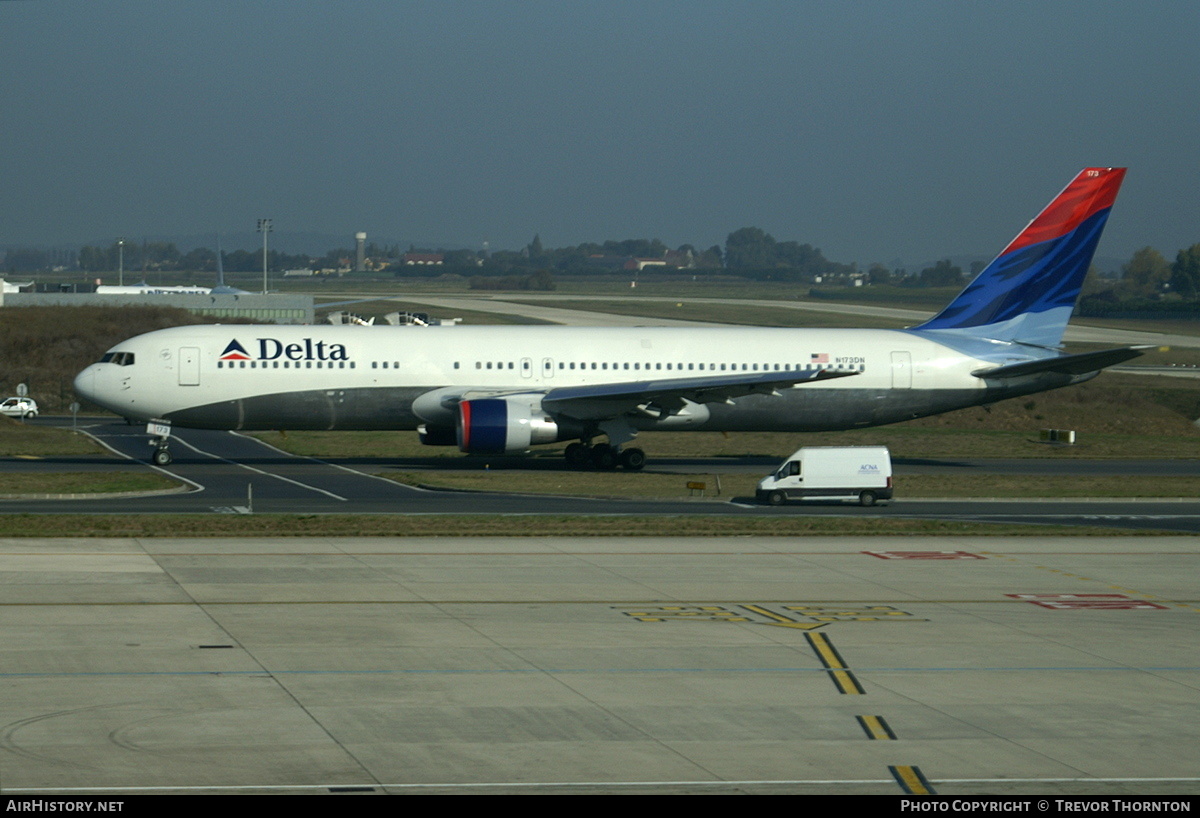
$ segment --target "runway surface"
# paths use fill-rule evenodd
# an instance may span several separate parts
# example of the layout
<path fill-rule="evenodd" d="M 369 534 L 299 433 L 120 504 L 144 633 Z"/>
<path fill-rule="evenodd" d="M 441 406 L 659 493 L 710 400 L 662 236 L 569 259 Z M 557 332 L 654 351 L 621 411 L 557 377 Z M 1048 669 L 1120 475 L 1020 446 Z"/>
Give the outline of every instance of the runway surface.
<path fill-rule="evenodd" d="M 469 458 L 402 461 L 371 459 L 331 461 L 289 455 L 252 438 L 228 432 L 176 429 L 172 447 L 176 461 L 163 471 L 191 488 L 177 493 L 115 498 L 39 499 L 0 499 L 0 513 L 306 513 L 442 514 L 725 515 L 809 515 L 937 519 L 965 521 L 1099 526 L 1141 530 L 1200 532 L 1200 498 L 1169 498 L 1169 479 L 1163 479 L 1167 500 L 942 500 L 896 499 L 890 505 L 865 508 L 839 503 L 761 506 L 748 497 L 727 499 L 627 500 L 434 491 L 407 486 L 376 476 L 373 472 L 391 468 L 408 471 L 457 464 L 464 468 L 480 467 Z M 1045 460 L 947 461 L 897 459 L 896 474 L 998 472 L 1036 475 L 1056 473 L 1161 474 L 1165 477 L 1200 474 L 1198 461 L 1049 461 Z M 127 459 L 80 457 L 0 460 L 0 467 L 8 471 L 30 470 L 147 469 L 150 450 L 144 428 L 95 418 L 81 422 L 81 427 Z M 651 467 L 662 470 L 739 470 L 765 474 L 777 464 L 761 457 L 737 461 L 721 458 L 713 462 L 694 459 L 663 460 Z M 520 469 L 531 465 L 513 459 Z"/>
<path fill-rule="evenodd" d="M 1192 537 L 1020 538 L 813 538 L 471 538 L 0 540 L 0 793 L 511 792 L 1082 794 L 1185 794 L 1200 791 L 1195 749 L 1200 739 L 1199 599 L 1195 584 L 1200 541 Z"/>
<path fill-rule="evenodd" d="M 728 306 L 737 305 L 862 316 L 884 317 L 914 325 L 931 318 L 934 312 L 862 304 L 801 300 L 774 300 L 661 297 L 645 295 L 573 295 L 522 293 L 513 301 L 506 301 L 504 295 L 492 296 L 479 295 L 461 296 L 440 293 L 413 293 L 394 300 L 418 302 L 446 310 L 446 317 L 451 317 L 455 309 L 502 313 L 573 326 L 721 326 L 712 323 L 665 318 L 634 316 L 569 309 L 554 306 L 556 302 L 566 301 L 633 302 L 644 304 L 649 302 L 676 303 L 709 303 Z M 1121 345 L 1147 345 L 1192 348 L 1200 346 L 1200 335 L 1150 332 L 1074 324 L 1068 326 L 1064 338 L 1067 342 Z"/>

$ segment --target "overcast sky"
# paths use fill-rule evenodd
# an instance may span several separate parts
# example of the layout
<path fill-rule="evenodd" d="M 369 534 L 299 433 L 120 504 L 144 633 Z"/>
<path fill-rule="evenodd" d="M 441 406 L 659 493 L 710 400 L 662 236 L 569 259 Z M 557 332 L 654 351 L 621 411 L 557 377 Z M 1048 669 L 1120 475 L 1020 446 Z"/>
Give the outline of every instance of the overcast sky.
<path fill-rule="evenodd" d="M 515 250 L 538 233 L 546 247 L 609 239 L 659 238 L 671 246 L 722 244 L 731 230 L 757 225 L 781 240 L 809 241 L 835 261 L 919 263 L 949 254 L 997 252 L 1082 166 L 1121 165 L 1131 168 L 1099 253 L 1126 258 L 1144 244 L 1168 254 L 1200 241 L 1200 53 L 1200 2 L 1169 2 L 715 2 L 364 0 L 0 0 L 0 246 L 86 243 L 125 237 L 251 232 L 258 217 L 274 218 L 275 230 L 346 235 L 363 229 L 374 239 Z"/>

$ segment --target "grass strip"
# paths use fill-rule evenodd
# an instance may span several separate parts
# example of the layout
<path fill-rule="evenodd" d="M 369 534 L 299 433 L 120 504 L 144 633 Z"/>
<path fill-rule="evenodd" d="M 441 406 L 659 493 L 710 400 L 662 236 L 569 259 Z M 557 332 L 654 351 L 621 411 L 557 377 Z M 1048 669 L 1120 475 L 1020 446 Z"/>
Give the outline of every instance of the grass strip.
<path fill-rule="evenodd" d="M 404 484 L 446 489 L 524 494 L 655 499 L 678 499 L 700 493 L 687 488 L 689 483 L 705 483 L 705 497 L 752 497 L 762 475 L 741 473 L 656 473 L 544 471 L 500 471 L 466 470 L 403 472 L 387 471 L 379 475 Z M 962 497 L 1053 498 L 1067 497 L 1094 498 L 1200 497 L 1200 477 L 1189 476 L 1175 477 L 1132 475 L 1047 475 L 966 474 L 960 475 L 901 475 L 894 478 L 897 498 Z"/>
<path fill-rule="evenodd" d="M 179 483 L 160 474 L 149 472 L 0 472 L 0 494 L 9 495 L 116 493 L 129 492 L 158 491 L 178 487 Z"/>
<path fill-rule="evenodd" d="M 863 517 L 819 516 L 764 516 L 722 515 L 718 516 L 646 515 L 609 516 L 521 515 L 298 515 L 267 514 L 145 515 L 0 514 L 0 537 L 169 537 L 173 538 L 334 536 L 341 537 L 550 537 L 673 536 L 677 537 L 732 536 L 980 536 L 1119 536 L 1155 534 L 1186 537 L 1183 532 L 1086 527 L 976 523 L 903 518 L 887 519 L 885 509 L 880 516 Z"/>
<path fill-rule="evenodd" d="M 85 435 L 75 433 L 68 429 L 36 425 L 32 423 L 27 424 L 5 417 L 0 417 L 0 457 L 27 456 L 47 457 L 51 456 L 92 455 L 104 453 L 104 449 L 93 440 Z"/>

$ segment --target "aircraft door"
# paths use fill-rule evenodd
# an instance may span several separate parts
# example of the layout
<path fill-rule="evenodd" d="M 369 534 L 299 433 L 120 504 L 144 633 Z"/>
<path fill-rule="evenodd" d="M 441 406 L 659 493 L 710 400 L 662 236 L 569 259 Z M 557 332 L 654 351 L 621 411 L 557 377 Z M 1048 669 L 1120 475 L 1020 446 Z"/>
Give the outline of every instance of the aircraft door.
<path fill-rule="evenodd" d="M 544 358 L 542 364 L 542 374 L 543 378 L 552 378 L 554 373 L 554 362 L 552 358 Z"/>
<path fill-rule="evenodd" d="M 912 357 L 909 351 L 893 351 L 891 355 L 892 371 L 892 389 L 912 389 Z"/>
<path fill-rule="evenodd" d="M 520 364 L 521 376 L 527 379 L 532 377 L 533 373 L 533 367 L 531 358 L 526 357 L 521 359 Z"/>
<path fill-rule="evenodd" d="M 200 349 L 195 347 L 181 347 L 179 353 L 178 382 L 180 386 L 198 386 L 200 382 Z"/>

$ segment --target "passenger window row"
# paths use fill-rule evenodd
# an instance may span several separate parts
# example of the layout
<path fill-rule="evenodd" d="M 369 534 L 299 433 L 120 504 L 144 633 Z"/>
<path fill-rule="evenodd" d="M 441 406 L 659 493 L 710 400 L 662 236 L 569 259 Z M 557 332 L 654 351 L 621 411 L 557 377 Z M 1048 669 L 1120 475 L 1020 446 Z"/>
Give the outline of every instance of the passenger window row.
<path fill-rule="evenodd" d="M 780 372 L 826 370 L 865 372 L 865 364 L 849 364 L 709 363 L 671 363 L 565 362 L 559 361 L 556 367 L 561 371 L 593 371 L 750 372 Z M 244 361 L 217 361 L 217 368 L 261 369 L 298 368 L 353 369 L 357 366 L 353 361 Z M 513 362 L 475 361 L 475 370 L 515 370 L 518 366 Z M 133 353 L 107 353 L 101 362 L 110 362 L 122 366 L 133 365 Z M 400 369 L 399 362 L 373 362 L 371 368 Z M 521 371 L 531 371 L 529 360 L 523 360 L 520 365 Z M 455 370 L 460 367 L 459 361 L 453 363 Z"/>
<path fill-rule="evenodd" d="M 217 361 L 217 368 L 260 369 L 280 369 L 320 368 L 331 369 L 335 368 L 342 369 L 352 369 L 356 368 L 355 362 L 337 361 L 245 361 Z"/>
<path fill-rule="evenodd" d="M 840 371 L 865 371 L 865 364 L 824 364 L 736 363 L 670 363 L 612 362 L 560 362 L 556 364 L 559 371 L 705 371 L 776 372 L 825 370 Z M 475 361 L 475 370 L 514 370 L 514 362 L 487 362 Z M 528 363 L 523 363 L 523 369 L 529 369 Z M 455 368 L 459 368 L 456 361 Z"/>

